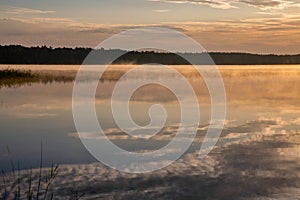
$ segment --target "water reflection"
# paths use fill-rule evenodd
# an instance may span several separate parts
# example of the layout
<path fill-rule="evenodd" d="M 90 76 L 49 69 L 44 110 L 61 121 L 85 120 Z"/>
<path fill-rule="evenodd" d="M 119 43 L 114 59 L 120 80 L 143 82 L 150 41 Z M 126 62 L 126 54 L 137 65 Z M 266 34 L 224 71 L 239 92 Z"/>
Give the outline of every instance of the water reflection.
<path fill-rule="evenodd" d="M 62 198 L 67 197 L 75 186 L 81 191 L 85 192 L 87 196 L 108 198 L 114 195 L 125 198 L 145 198 L 150 196 L 154 198 L 191 198 L 196 196 L 201 199 L 210 199 L 257 198 L 261 196 L 286 199 L 299 195 L 300 179 L 299 147 L 300 141 L 299 133 L 300 127 L 300 67 L 295 66 L 251 67 L 222 67 L 221 72 L 223 77 L 228 99 L 228 109 L 227 122 L 217 146 L 209 156 L 202 160 L 197 157 L 196 152 L 199 148 L 208 126 L 210 117 L 210 97 L 204 82 L 193 70 L 186 67 L 175 67 L 188 77 L 199 99 L 201 118 L 200 126 L 194 143 L 186 154 L 180 160 L 168 167 L 152 174 L 138 175 L 131 175 L 115 171 L 100 164 L 93 164 L 95 160 L 84 148 L 77 136 L 72 117 L 72 94 L 73 82 L 78 66 L 59 67 L 45 66 L 31 66 L 32 72 L 72 77 L 65 82 L 54 82 L 50 84 L 36 83 L 10 88 L 0 88 L 0 124 L 1 128 L 0 153 L 0 168 L 6 171 L 11 170 L 10 162 L 11 158 L 21 163 L 21 169 L 25 169 L 31 166 L 35 167 L 39 166 L 40 140 L 44 143 L 44 166 L 50 166 L 52 162 L 63 164 L 78 164 L 63 166 L 57 180 L 57 187 L 53 186 L 52 190 Z M 150 85 L 140 88 L 133 96 L 130 106 L 133 119 L 140 125 L 145 125 L 149 122 L 148 109 L 153 103 L 160 103 L 164 105 L 168 114 L 167 126 L 157 135 L 147 140 L 138 140 L 124 133 L 115 125 L 110 108 L 110 96 L 116 81 L 129 67 L 123 67 L 119 66 L 107 72 L 97 90 L 96 99 L 96 107 L 98 118 L 105 130 L 107 137 L 122 148 L 135 152 L 151 151 L 165 145 L 172 139 L 180 121 L 179 105 L 174 95 L 165 88 L 157 85 Z M 169 75 L 157 72 L 153 74 L 145 71 L 146 78 Z M 86 138 L 97 139 L 97 133 L 86 133 Z M 9 146 L 11 152 L 9 155 L 5 146 Z"/>

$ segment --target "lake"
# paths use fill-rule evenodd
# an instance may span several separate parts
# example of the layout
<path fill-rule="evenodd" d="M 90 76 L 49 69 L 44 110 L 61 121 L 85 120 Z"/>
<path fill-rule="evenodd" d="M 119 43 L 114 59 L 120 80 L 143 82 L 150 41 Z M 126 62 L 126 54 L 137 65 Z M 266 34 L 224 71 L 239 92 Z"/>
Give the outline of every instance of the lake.
<path fill-rule="evenodd" d="M 264 66 L 218 66 L 223 79 L 227 98 L 227 109 L 226 122 L 221 137 L 213 151 L 203 159 L 196 157 L 211 117 L 211 104 L 208 90 L 202 78 L 190 66 L 173 66 L 188 78 L 198 98 L 201 117 L 197 136 L 188 151 L 177 161 L 168 167 L 149 174 L 128 174 L 111 169 L 101 164 L 86 150 L 78 136 L 73 120 L 72 109 L 72 93 L 74 82 L 65 77 L 74 78 L 79 66 L 51 66 L 1 65 L 0 69 L 12 68 L 30 70 L 37 74 L 47 74 L 58 77 L 55 81 L 26 83 L 9 87 L 0 87 L 0 168 L 7 172 L 12 171 L 11 160 L 20 163 L 20 169 L 38 168 L 40 164 L 41 140 L 43 144 L 43 167 L 50 167 L 52 163 L 60 164 L 60 172 L 52 189 L 62 200 L 76 187 L 90 198 L 107 198 L 116 196 L 127 199 L 133 197 L 148 198 L 173 198 L 178 199 L 189 198 L 192 193 L 201 199 L 228 199 L 237 198 L 241 199 L 278 198 L 287 199 L 299 197 L 300 193 L 300 71 L 300 65 Z M 148 109 L 154 104 L 162 104 L 168 116 L 165 127 L 158 135 L 147 139 L 137 139 L 129 136 L 121 131 L 114 121 L 111 110 L 110 99 L 112 91 L 121 75 L 134 66 L 112 66 L 98 85 L 95 105 L 99 121 L 107 137 L 121 148 L 132 152 L 153 151 L 168 144 L 173 138 L 180 120 L 179 104 L 173 93 L 158 85 L 146 85 L 135 92 L 130 103 L 130 109 L 133 120 L 142 127 L 149 123 Z M 166 77 L 170 75 L 149 69 L 134 79 L 146 78 L 155 80 L 159 77 Z M 87 134 L 86 137 L 93 138 L 97 135 Z M 82 84 L 96 80 L 85 80 Z M 178 88 L 182 85 L 174 83 Z"/>

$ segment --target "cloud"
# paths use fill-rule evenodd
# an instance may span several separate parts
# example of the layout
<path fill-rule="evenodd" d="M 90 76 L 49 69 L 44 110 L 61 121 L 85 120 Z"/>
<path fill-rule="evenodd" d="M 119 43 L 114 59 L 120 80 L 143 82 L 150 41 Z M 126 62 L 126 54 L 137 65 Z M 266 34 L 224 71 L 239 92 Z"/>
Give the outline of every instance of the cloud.
<path fill-rule="evenodd" d="M 285 130 L 284 126 L 273 129 L 264 129 L 268 126 L 276 127 L 278 123 L 282 124 L 282 119 L 272 118 L 262 118 L 247 124 L 230 128 L 238 130 L 245 134 L 249 133 L 250 138 L 241 142 L 231 142 L 239 132 L 232 134 L 232 138 L 227 137 L 230 144 L 216 149 L 203 159 L 199 158 L 197 152 L 192 151 L 187 153 L 175 162 L 167 167 L 151 173 L 137 174 L 126 173 L 115 170 L 100 163 L 69 165 L 60 165 L 58 173 L 53 183 L 49 189 L 49 193 L 55 193 L 56 199 L 65 199 L 74 194 L 74 189 L 85 193 L 84 197 L 88 199 L 95 199 L 99 198 L 110 199 L 117 197 L 125 199 L 149 199 L 150 196 L 156 199 L 183 199 L 187 197 L 193 197 L 199 199 L 216 199 L 220 198 L 233 199 L 291 199 L 300 195 L 299 182 L 299 135 L 293 131 L 287 130 L 283 135 L 278 130 Z M 21 196 L 26 196 L 26 189 L 28 186 L 28 171 L 24 170 L 20 172 L 20 186 Z M 38 177 L 39 169 L 32 169 L 32 186 L 36 187 L 39 181 Z M 15 185 L 12 172 L 7 175 L 7 185 L 11 186 Z M 13 199 L 14 192 L 10 191 L 15 188 L 8 187 L 8 198 Z M 136 163 L 129 164 L 127 169 L 135 169 L 137 165 Z M 44 176 L 50 169 L 45 167 L 42 172 Z M 149 166 L 156 166 L 158 162 L 148 162 Z M 283 124 L 289 124 L 289 120 L 285 119 Z M 2 186 L 0 193 L 5 192 Z M 171 153 L 177 149 L 171 149 Z M 164 159 L 160 162 L 167 162 Z M 201 192 L 204 190 L 210 192 Z M 256 125 L 260 126 L 258 129 Z"/>
<path fill-rule="evenodd" d="M 43 10 L 27 8 L 20 7 L 16 7 L 8 6 L 8 8 L 7 6 L 5 10 L 4 8 L 4 12 L 8 14 L 18 15 L 31 14 L 48 14 L 55 13 L 55 11 L 49 10 Z"/>
<path fill-rule="evenodd" d="M 1 44 L 21 44 L 29 46 L 36 45 L 50 45 L 54 47 L 61 46 L 69 46 L 73 47 L 78 46 L 93 47 L 97 46 L 100 42 L 115 34 L 128 29 L 148 26 L 163 27 L 175 29 L 190 36 L 201 44 L 205 48 L 209 51 L 239 51 L 259 53 L 277 53 L 281 54 L 290 53 L 299 53 L 300 29 L 300 14 L 283 14 L 276 11 L 278 15 L 269 15 L 265 17 L 242 19 L 211 21 L 188 21 L 184 22 L 172 21 L 162 22 L 154 24 L 103 24 L 86 22 L 82 22 L 74 19 L 66 18 L 35 17 L 27 18 L 17 17 L 0 19 L 0 40 Z"/>
<path fill-rule="evenodd" d="M 300 5 L 297 3 L 293 1 L 287 0 L 227 0 L 229 1 L 223 0 L 149 0 L 147 1 L 158 2 L 162 2 L 178 4 L 184 4 L 188 3 L 192 4 L 207 5 L 213 8 L 224 9 L 237 8 L 236 4 L 239 3 L 245 4 L 256 7 L 263 10 L 274 9 L 284 9 L 290 7 L 299 7 Z"/>
<path fill-rule="evenodd" d="M 163 24 L 101 24 L 97 23 L 81 22 L 77 20 L 68 18 L 32 17 L 29 18 L 15 17 L 9 18 L 0 18 L 0 43 L 3 45 L 16 44 L 20 44 L 28 46 L 45 45 L 49 45 L 55 47 L 67 46 L 76 47 L 76 46 L 93 47 L 97 46 L 100 42 L 108 38 L 113 35 L 129 29 L 145 27 L 162 27 L 171 28 L 170 26 Z M 174 27 L 177 31 L 182 29 Z"/>
<path fill-rule="evenodd" d="M 197 41 L 205 48 L 209 51 L 228 51 L 235 51 L 267 53 L 277 53 L 281 54 L 288 53 L 299 53 L 299 44 L 300 38 L 299 34 L 300 28 L 300 20 L 299 16 L 289 16 L 281 14 L 280 16 L 272 16 L 261 18 L 254 18 L 230 20 L 210 21 L 209 22 L 203 21 L 179 22 L 163 22 L 170 26 L 179 27 L 185 30 L 184 33 L 187 34 Z"/>
<path fill-rule="evenodd" d="M 169 12 L 169 10 L 163 9 L 156 9 L 158 10 L 153 10 L 153 12 L 162 13 Z"/>
<path fill-rule="evenodd" d="M 227 122 L 222 132 L 221 143 L 218 145 L 226 146 L 231 145 L 235 143 L 239 144 L 239 143 L 251 141 L 260 141 L 264 135 L 272 136 L 271 135 L 279 134 L 280 130 L 284 130 L 292 123 L 280 118 L 263 118 L 263 117 L 256 120 L 248 122 L 244 124 L 237 125 L 234 121 Z M 80 137 L 77 132 L 73 133 L 69 133 L 68 136 L 76 138 L 87 139 L 100 140 L 104 139 L 115 140 L 137 140 L 141 138 L 129 136 L 118 128 L 111 128 L 104 131 L 105 137 L 101 137 L 101 134 L 94 132 L 86 132 L 80 133 Z M 176 135 L 179 130 L 184 131 L 180 129 L 178 124 L 174 124 L 163 128 L 162 131 L 151 138 L 152 140 L 161 141 L 168 141 L 173 139 Z M 208 124 L 204 124 L 197 129 L 197 135 L 194 139 L 194 142 L 203 142 L 203 139 L 206 134 L 209 127 Z M 158 127 L 155 127 L 141 130 L 137 129 L 130 130 L 136 135 L 142 136 L 147 138 L 152 136 L 153 130 L 157 130 Z M 185 135 L 179 137 L 183 138 L 188 138 L 193 137 L 193 131 L 188 129 L 184 129 Z M 297 124 L 300 120 L 299 118 L 292 120 L 293 127 Z"/>
<path fill-rule="evenodd" d="M 224 0 L 150 0 L 148 1 L 157 2 L 163 2 L 170 3 L 181 4 L 188 3 L 195 4 L 206 5 L 210 6 L 214 8 L 224 9 L 235 8 L 235 6 L 231 5 L 228 1 Z"/>
<path fill-rule="evenodd" d="M 238 0 L 238 2 L 248 4 L 248 5 L 260 8 L 264 10 L 271 9 L 284 9 L 286 8 L 295 6 L 298 7 L 299 5 L 292 1 L 282 0 Z"/>

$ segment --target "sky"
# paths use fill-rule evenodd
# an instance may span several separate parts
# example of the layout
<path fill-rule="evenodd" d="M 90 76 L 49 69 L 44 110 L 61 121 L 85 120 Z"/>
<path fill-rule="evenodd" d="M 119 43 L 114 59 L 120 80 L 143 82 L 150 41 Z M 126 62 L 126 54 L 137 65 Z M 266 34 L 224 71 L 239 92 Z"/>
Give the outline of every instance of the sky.
<path fill-rule="evenodd" d="M 171 28 L 190 36 L 203 46 L 209 52 L 243 52 L 269 54 L 300 54 L 300 0 L 87 0 L 83 1 L 77 0 L 0 0 L 0 45 L 18 44 L 29 46 L 38 46 L 45 45 L 55 47 L 94 47 L 109 37 L 122 31 L 134 28 L 153 26 Z"/>

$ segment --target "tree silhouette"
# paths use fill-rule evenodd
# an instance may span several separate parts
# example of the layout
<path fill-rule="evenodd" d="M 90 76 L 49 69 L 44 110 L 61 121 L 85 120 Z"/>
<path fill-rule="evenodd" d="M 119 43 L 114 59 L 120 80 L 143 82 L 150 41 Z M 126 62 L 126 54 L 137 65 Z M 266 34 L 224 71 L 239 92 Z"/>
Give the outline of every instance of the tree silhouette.
<path fill-rule="evenodd" d="M 212 64 L 206 58 L 204 53 L 166 53 L 151 51 L 130 51 L 130 52 L 118 49 L 106 50 L 102 48 L 92 51 L 91 48 L 55 48 L 43 46 L 33 47 L 26 47 L 19 45 L 11 45 L 7 46 L 0 46 L 0 64 L 62 64 L 81 65 L 91 50 L 94 57 L 103 59 L 96 59 L 92 62 L 86 62 L 86 64 L 108 64 L 107 62 L 113 57 L 118 57 L 112 64 L 141 64 L 154 63 L 174 65 L 185 65 L 190 63 L 183 58 L 188 58 L 193 61 L 194 64 Z M 229 53 L 215 52 L 213 53 L 209 53 L 215 64 L 222 65 L 259 65 L 276 64 L 300 64 L 300 55 L 264 55 L 244 53 Z"/>

